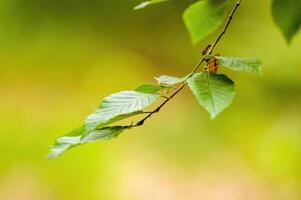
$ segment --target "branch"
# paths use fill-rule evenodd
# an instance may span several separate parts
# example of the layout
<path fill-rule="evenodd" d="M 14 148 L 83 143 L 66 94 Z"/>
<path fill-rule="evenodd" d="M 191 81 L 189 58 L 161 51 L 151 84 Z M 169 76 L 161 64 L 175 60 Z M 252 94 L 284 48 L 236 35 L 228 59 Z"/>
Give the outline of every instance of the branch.
<path fill-rule="evenodd" d="M 225 25 L 225 26 L 222 31 L 219 35 L 214 43 L 205 48 L 204 52 L 203 50 L 205 56 L 207 55 L 211 55 L 213 51 L 215 48 L 227 31 L 230 24 L 231 24 L 233 17 L 241 3 L 242 0 L 238 0 L 232 11 L 229 16 Z M 160 111 L 162 107 L 163 107 L 180 92 L 184 89 L 187 84 L 185 81 L 171 96 L 166 98 L 155 110 L 151 112 L 145 117 L 141 120 L 136 123 L 135 125 L 131 125 L 131 127 L 135 127 L 142 126 L 145 122 L 148 119 L 154 114 Z M 192 71 L 190 76 L 187 79 L 189 78 L 198 71 L 199 67 L 207 60 L 204 58 L 202 58 L 202 59 L 195 67 Z"/>
<path fill-rule="evenodd" d="M 208 52 L 209 56 L 211 54 L 216 46 L 219 42 L 222 37 L 223 37 L 227 30 L 229 26 L 232 21 L 234 15 L 236 11 L 240 5 L 242 0 L 238 0 L 235 6 L 229 16 L 224 28 L 214 43 L 210 48 Z"/>

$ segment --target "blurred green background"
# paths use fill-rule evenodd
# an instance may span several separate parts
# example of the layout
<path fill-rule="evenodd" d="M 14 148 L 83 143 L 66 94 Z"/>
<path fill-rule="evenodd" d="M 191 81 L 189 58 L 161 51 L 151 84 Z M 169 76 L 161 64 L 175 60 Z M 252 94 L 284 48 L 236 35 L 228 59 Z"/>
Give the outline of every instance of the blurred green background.
<path fill-rule="evenodd" d="M 301 56 L 301 33 L 296 36 L 291 46 L 287 46 L 280 32 L 273 23 L 270 13 L 270 0 L 264 1 L 258 0 L 244 1 L 229 30 L 216 50 L 224 55 L 261 58 L 264 63 L 264 77 L 259 77 L 253 74 L 226 71 L 237 84 L 237 95 L 232 105 L 215 120 L 211 121 L 207 112 L 200 107 L 188 90 L 179 95 L 158 114 L 142 127 L 124 133 L 116 140 L 86 145 L 71 150 L 55 160 L 44 160 L 49 147 L 57 137 L 80 125 L 88 114 L 95 110 L 103 97 L 121 90 L 131 89 L 144 82 L 154 82 L 153 77 L 164 74 L 179 76 L 187 74 L 199 60 L 202 49 L 217 37 L 215 33 L 196 46 L 191 45 L 190 39 L 181 19 L 182 12 L 192 1 L 177 0 L 138 11 L 131 10 L 140 0 L 1 0 L 0 5 L 0 134 L 0 200 L 7 200 L 104 200 L 200 200 L 301 200 Z"/>

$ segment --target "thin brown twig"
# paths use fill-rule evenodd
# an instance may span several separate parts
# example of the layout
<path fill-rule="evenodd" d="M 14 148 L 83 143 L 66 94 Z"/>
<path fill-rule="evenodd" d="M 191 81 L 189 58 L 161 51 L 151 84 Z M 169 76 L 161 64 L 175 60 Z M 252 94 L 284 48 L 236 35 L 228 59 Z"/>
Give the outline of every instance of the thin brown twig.
<path fill-rule="evenodd" d="M 155 109 L 146 116 L 141 120 L 136 123 L 136 124 L 131 126 L 131 127 L 135 127 L 142 126 L 145 122 L 148 119 L 154 114 L 160 111 L 163 106 L 164 106 L 174 97 L 180 92 L 184 89 L 187 84 L 185 81 L 171 96 L 167 98 Z M 205 55 L 211 55 L 213 51 L 221 39 L 225 34 L 228 28 L 232 21 L 234 15 L 240 5 L 242 0 L 238 0 L 232 11 L 229 16 L 224 28 L 223 29 L 216 40 L 210 47 L 206 53 Z M 192 71 L 190 76 L 187 78 L 189 78 L 194 74 L 197 72 L 200 67 L 206 60 L 206 58 L 202 58 L 202 59 L 195 67 Z"/>
<path fill-rule="evenodd" d="M 214 43 L 210 48 L 208 52 L 209 55 L 212 54 L 213 51 L 216 46 L 219 42 L 220 40 L 226 32 L 229 26 L 232 21 L 234 15 L 236 11 L 239 7 L 241 3 L 242 0 L 238 0 L 235 6 L 229 16 L 225 26 L 220 34 Z"/>

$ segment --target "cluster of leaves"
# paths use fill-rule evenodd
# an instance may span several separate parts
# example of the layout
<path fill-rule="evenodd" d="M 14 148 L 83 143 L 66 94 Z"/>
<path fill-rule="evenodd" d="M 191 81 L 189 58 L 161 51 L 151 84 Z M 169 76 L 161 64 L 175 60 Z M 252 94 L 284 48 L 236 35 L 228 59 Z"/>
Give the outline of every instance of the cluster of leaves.
<path fill-rule="evenodd" d="M 185 24 L 191 36 L 193 44 L 195 44 L 209 34 L 213 32 L 220 26 L 224 19 L 227 7 L 228 2 L 231 2 L 231 0 L 201 0 L 191 5 L 184 11 L 183 18 Z M 294 36 L 299 30 L 301 25 L 301 0 L 272 0 L 272 15 L 275 22 L 282 32 L 287 42 L 290 44 Z M 135 9 L 141 9 L 150 5 L 173 0 L 151 0 L 140 3 Z"/>
<path fill-rule="evenodd" d="M 143 110 L 161 97 L 160 92 L 165 87 L 158 85 L 145 84 L 140 86 L 135 90 L 131 91 L 124 91 L 110 95 L 104 99 L 98 109 L 93 113 L 87 117 L 84 125 L 57 139 L 56 144 L 52 147 L 51 152 L 48 156 L 48 158 L 52 158 L 56 157 L 65 151 L 73 147 L 83 144 L 99 140 L 106 140 L 114 138 L 118 136 L 123 130 L 132 128 L 132 125 L 128 126 L 108 126 L 111 124 L 132 116 L 143 114 Z"/>
<path fill-rule="evenodd" d="M 125 130 L 138 126 L 139 124 L 133 124 L 126 126 L 110 126 L 111 124 L 136 115 L 147 114 L 144 110 L 160 98 L 168 98 L 165 95 L 173 91 L 178 84 L 188 84 L 188 85 L 200 104 L 209 112 L 212 118 L 214 118 L 227 107 L 231 104 L 235 94 L 233 81 L 225 75 L 207 72 L 200 72 L 189 74 L 182 78 L 164 75 L 156 78 L 158 84 L 144 84 L 131 91 L 124 91 L 110 95 L 104 99 L 98 109 L 93 113 L 87 117 L 84 125 L 57 139 L 47 158 L 52 158 L 56 157 L 65 151 L 79 145 L 101 140 L 108 140 L 116 137 Z M 207 60 L 216 60 L 219 66 L 228 68 L 233 70 L 242 71 L 253 72 L 261 74 L 260 60 L 254 59 L 246 59 L 231 57 L 211 56 L 207 56 Z"/>
<path fill-rule="evenodd" d="M 218 74 L 218 68 L 223 67 L 237 71 L 254 72 L 261 75 L 261 62 L 257 59 L 246 59 L 233 57 L 215 56 L 211 55 L 212 51 L 212 45 L 204 54 L 202 60 L 207 63 L 202 71 L 194 70 L 182 78 L 164 75 L 156 78 L 158 84 L 145 84 L 141 85 L 134 90 L 124 91 L 112 94 L 104 99 L 96 111 L 89 115 L 86 119 L 84 125 L 57 139 L 50 152 L 47 158 L 55 158 L 67 150 L 79 145 L 102 140 L 108 140 L 116 137 L 125 130 L 143 125 L 144 121 L 149 117 L 156 112 L 176 94 L 187 85 L 195 96 L 200 105 L 206 109 L 210 114 L 212 119 L 214 118 L 232 103 L 235 93 L 235 84 L 230 78 L 223 74 Z M 207 35 L 215 31 L 223 23 L 228 0 L 202 0 L 190 6 L 184 13 L 184 19 L 187 27 L 191 34 L 194 44 Z M 148 115 L 136 123 L 125 126 L 120 125 L 120 121 L 139 115 Z M 166 100 L 152 112 L 146 112 L 145 109 L 162 98 Z M 140 9 L 149 5 L 165 1 L 167 0 L 153 0 L 138 5 L 135 9 Z M 228 18 L 227 25 L 232 21 Z"/>

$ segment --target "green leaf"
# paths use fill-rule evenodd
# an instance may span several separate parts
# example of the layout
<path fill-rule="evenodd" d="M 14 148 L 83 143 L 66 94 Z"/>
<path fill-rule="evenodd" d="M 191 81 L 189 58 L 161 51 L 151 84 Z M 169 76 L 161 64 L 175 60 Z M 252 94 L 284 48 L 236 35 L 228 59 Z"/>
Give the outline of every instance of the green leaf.
<path fill-rule="evenodd" d="M 67 134 L 57 139 L 55 143 L 51 148 L 51 152 L 47 155 L 47 158 L 50 159 L 54 158 L 58 156 L 65 151 L 75 146 L 80 143 L 81 137 L 87 132 L 85 128 L 85 126 L 82 126 L 78 128 L 73 130 Z"/>
<path fill-rule="evenodd" d="M 157 78 L 156 76 L 155 78 L 158 82 L 158 83 L 162 85 L 162 84 L 165 85 L 169 86 L 176 85 L 176 84 L 184 82 L 190 75 L 190 74 L 186 76 L 181 78 L 177 77 L 170 76 L 166 75 L 163 75 Z"/>
<path fill-rule="evenodd" d="M 92 142 L 103 140 L 107 140 L 118 137 L 118 136 L 121 132 L 129 127 L 116 126 L 112 127 L 106 127 L 99 129 L 98 129 L 88 132 L 84 125 L 83 127 L 78 128 L 63 136 L 57 139 L 56 143 L 54 145 L 51 149 L 50 153 L 47 156 L 48 159 L 52 159 L 57 157 L 63 153 L 64 152 L 76 146 Z"/>
<path fill-rule="evenodd" d="M 146 1 L 141 3 L 135 7 L 134 6 L 134 10 L 142 9 L 150 5 L 151 5 L 163 2 L 170 1 L 168 0 L 149 0 L 151 1 Z"/>
<path fill-rule="evenodd" d="M 220 113 L 231 104 L 235 95 L 234 87 L 234 82 L 225 75 L 219 74 L 212 74 L 196 73 L 192 77 L 188 79 L 188 84 L 193 93 L 196 97 L 198 101 L 210 114 L 212 119 L 216 117 Z"/>
<path fill-rule="evenodd" d="M 232 70 L 249 72 L 253 72 L 262 75 L 262 70 L 261 66 L 262 62 L 258 59 L 252 59 L 254 58 L 248 59 L 243 58 L 229 57 L 217 56 L 214 58 L 216 58 L 220 66 L 228 68 Z"/>
<path fill-rule="evenodd" d="M 100 140 L 110 140 L 118 137 L 123 130 L 130 128 L 128 127 L 118 126 L 114 126 L 112 127 L 106 127 L 99 129 L 97 129 L 84 136 L 81 141 L 81 144 L 94 142 Z"/>
<path fill-rule="evenodd" d="M 165 87 L 160 85 L 150 84 L 145 84 L 138 86 L 135 90 L 135 91 L 143 93 L 147 93 L 154 94 L 159 92 L 164 89 L 165 89 Z"/>
<path fill-rule="evenodd" d="M 224 19 L 226 11 L 226 4 L 227 0 L 203 0 L 195 3 L 188 7 L 185 11 L 183 15 L 183 19 L 186 26 L 191 36 L 193 44 L 195 44 L 201 40 L 205 37 L 217 30 L 218 28 L 222 23 Z"/>
<path fill-rule="evenodd" d="M 145 93 L 134 91 L 125 91 L 116 93 L 104 99 L 100 107 L 93 113 L 86 118 L 86 124 L 89 131 L 97 127 L 99 128 L 107 125 L 114 122 L 139 114 L 143 112 L 143 109 L 149 106 L 159 98 L 160 98 L 160 94 L 153 94 Z"/>
<path fill-rule="evenodd" d="M 293 36 L 297 33 L 300 27 L 301 23 L 301 1 L 299 0 L 273 0 L 272 7 L 272 14 L 275 22 L 282 32 L 288 43 L 292 41 Z"/>

